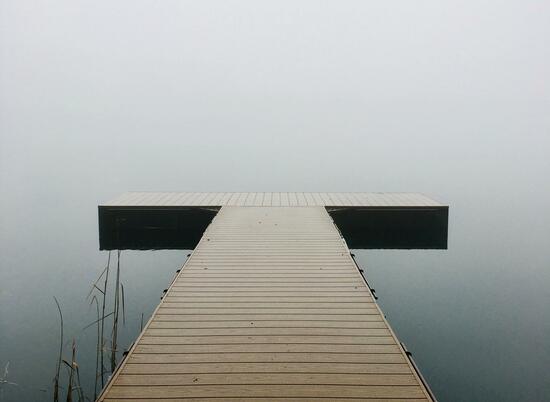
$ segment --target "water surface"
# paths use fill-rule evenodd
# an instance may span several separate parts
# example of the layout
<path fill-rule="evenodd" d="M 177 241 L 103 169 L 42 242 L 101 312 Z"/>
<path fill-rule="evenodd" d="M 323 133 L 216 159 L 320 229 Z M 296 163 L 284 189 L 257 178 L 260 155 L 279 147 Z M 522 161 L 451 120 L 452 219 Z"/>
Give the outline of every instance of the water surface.
<path fill-rule="evenodd" d="M 542 205 L 525 208 L 521 199 L 480 203 L 465 199 L 455 199 L 451 204 L 448 250 L 356 250 L 357 259 L 380 298 L 379 303 L 400 340 L 406 344 L 439 400 L 444 401 L 515 401 L 519 400 L 542 401 L 550 394 L 550 384 L 547 376 L 550 360 L 550 299 L 549 282 L 550 240 L 548 216 L 540 212 Z M 98 252 L 96 202 L 83 199 L 59 203 L 53 198 L 42 203 L 23 204 L 3 216 L 0 309 L 0 365 L 9 364 L 8 380 L 18 385 L 2 385 L 2 401 L 51 400 L 59 335 L 59 321 L 53 298 L 57 297 L 62 307 L 65 323 L 65 358 L 69 357 L 71 339 L 76 339 L 78 362 L 86 395 L 93 396 L 96 328 L 82 329 L 95 319 L 95 310 L 86 298 L 91 285 L 106 263 L 107 252 Z M 142 313 L 147 320 L 176 271 L 184 263 L 188 251 L 123 251 L 121 257 L 122 277 L 126 298 L 126 315 L 121 337 L 121 345 L 127 349 L 140 331 Z"/>

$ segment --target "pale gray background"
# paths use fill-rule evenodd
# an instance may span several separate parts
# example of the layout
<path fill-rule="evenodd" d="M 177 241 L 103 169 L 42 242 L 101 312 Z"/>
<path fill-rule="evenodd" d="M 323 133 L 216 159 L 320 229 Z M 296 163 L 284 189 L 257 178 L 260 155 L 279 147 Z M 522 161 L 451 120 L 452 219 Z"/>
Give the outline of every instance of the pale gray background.
<path fill-rule="evenodd" d="M 84 296 L 106 257 L 97 251 L 96 204 L 127 190 L 228 191 L 420 191 L 451 205 L 449 251 L 361 252 L 359 257 L 381 297 L 381 304 L 400 338 L 407 343 L 440 400 L 546 400 L 550 393 L 550 219 L 548 209 L 550 202 L 550 3 L 543 1 L 48 1 L 1 0 L 0 13 L 0 370 L 10 360 L 10 379 L 20 386 L 2 386 L 2 400 L 50 400 L 58 326 L 52 295 L 58 296 L 65 310 L 68 335 L 78 337 L 83 374 L 89 379 L 94 336 L 80 330 L 91 318 Z M 130 307 L 127 343 L 135 337 L 141 312 L 149 314 L 186 252 L 128 253 L 124 264 Z"/>

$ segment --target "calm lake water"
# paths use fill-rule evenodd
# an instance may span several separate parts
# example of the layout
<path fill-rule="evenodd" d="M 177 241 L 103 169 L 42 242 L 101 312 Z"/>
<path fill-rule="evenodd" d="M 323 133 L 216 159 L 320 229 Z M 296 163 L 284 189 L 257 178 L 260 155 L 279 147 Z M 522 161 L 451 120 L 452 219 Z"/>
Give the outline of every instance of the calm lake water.
<path fill-rule="evenodd" d="M 372 286 L 376 288 L 380 304 L 395 332 L 411 351 L 422 372 L 440 401 L 544 401 L 550 396 L 550 270 L 550 221 L 541 200 L 494 197 L 488 192 L 451 200 L 449 249 L 444 251 L 402 250 L 356 251 L 359 263 L 365 269 Z M 8 381 L 18 384 L 2 384 L 2 401 L 47 401 L 52 399 L 52 387 L 59 341 L 59 321 L 53 297 L 59 298 L 65 321 L 65 358 L 69 358 L 71 339 L 77 342 L 77 358 L 86 395 L 92 397 L 95 359 L 95 327 L 82 329 L 95 319 L 95 310 L 86 298 L 91 285 L 105 265 L 107 253 L 98 251 L 96 206 L 99 200 L 72 199 L 66 194 L 62 202 L 56 197 L 28 201 L 2 215 L 2 235 L 0 311 L 0 364 L 2 368 L 9 362 Z M 177 269 L 185 262 L 188 251 L 124 251 L 121 257 L 122 277 L 126 298 L 126 315 L 121 344 L 127 348 L 139 333 L 142 313 L 148 318 Z M 7 196 L 4 203 L 15 202 Z"/>

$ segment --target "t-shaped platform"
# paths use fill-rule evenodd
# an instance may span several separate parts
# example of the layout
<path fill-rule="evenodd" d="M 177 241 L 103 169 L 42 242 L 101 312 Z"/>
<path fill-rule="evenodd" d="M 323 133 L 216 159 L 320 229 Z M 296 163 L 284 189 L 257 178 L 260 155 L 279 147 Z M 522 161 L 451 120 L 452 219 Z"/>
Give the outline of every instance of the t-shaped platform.
<path fill-rule="evenodd" d="M 100 249 L 193 249 L 216 213 L 222 206 L 295 207 L 326 207 L 351 249 L 447 249 L 447 231 L 448 207 L 419 194 L 413 193 L 172 193 L 134 192 L 123 194 L 117 198 L 99 207 Z"/>
<path fill-rule="evenodd" d="M 374 300 L 370 290 L 354 262 L 340 232 L 355 235 L 362 230 L 377 230 L 362 236 L 358 244 L 368 248 L 379 235 L 391 247 L 419 244 L 423 247 L 442 248 L 446 246 L 447 208 L 423 196 L 410 194 L 322 193 L 128 193 L 100 207 L 101 248 L 184 248 L 193 236 L 201 238 L 136 342 L 100 397 L 102 401 L 182 400 L 187 401 L 271 401 L 432 400 L 430 393 L 411 363 Z M 199 231 L 203 225 L 207 231 L 189 236 L 185 230 Z M 424 240 L 419 242 L 412 239 L 415 230 Z M 391 233 L 386 224 L 394 230 L 403 230 L 406 235 Z M 426 228 L 438 231 L 435 235 L 422 233 Z M 177 235 L 188 236 L 187 242 L 180 242 Z M 190 222 L 194 215 L 202 218 Z"/>

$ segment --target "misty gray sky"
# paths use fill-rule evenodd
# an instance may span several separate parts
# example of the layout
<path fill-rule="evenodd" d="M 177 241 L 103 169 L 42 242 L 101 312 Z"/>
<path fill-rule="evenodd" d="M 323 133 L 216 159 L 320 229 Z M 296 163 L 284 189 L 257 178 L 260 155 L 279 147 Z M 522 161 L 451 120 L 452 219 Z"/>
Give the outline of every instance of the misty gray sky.
<path fill-rule="evenodd" d="M 67 188 L 96 204 L 125 190 L 243 191 L 422 191 L 448 202 L 454 191 L 479 190 L 489 185 L 529 192 L 547 184 L 544 172 L 549 172 L 550 130 L 550 3 L 542 1 L 376 1 L 17 1 L 3 0 L 0 4 L 0 191 L 14 200 L 23 198 L 56 201 L 56 194 Z"/>

